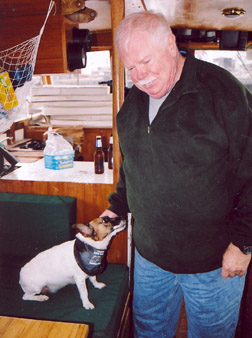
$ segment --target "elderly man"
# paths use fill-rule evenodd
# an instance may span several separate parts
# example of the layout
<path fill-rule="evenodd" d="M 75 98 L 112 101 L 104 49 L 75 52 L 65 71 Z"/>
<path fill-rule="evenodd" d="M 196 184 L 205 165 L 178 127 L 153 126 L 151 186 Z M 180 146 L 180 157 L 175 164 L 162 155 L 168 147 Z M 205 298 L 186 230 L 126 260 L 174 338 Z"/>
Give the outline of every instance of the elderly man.
<path fill-rule="evenodd" d="M 117 126 L 123 161 L 121 167 L 117 191 L 109 196 L 110 207 L 102 214 L 112 216 L 125 214 L 130 211 L 134 218 L 133 234 L 135 247 L 133 311 L 135 331 L 135 337 L 149 338 L 174 337 L 182 299 L 184 296 L 186 307 L 189 338 L 234 337 L 246 272 L 251 257 L 252 239 L 252 137 L 251 118 L 252 95 L 243 85 L 224 69 L 196 59 L 189 51 L 179 51 L 173 34 L 163 15 L 142 11 L 125 18 L 117 30 L 116 43 L 120 56 L 134 84 L 117 116 Z"/>

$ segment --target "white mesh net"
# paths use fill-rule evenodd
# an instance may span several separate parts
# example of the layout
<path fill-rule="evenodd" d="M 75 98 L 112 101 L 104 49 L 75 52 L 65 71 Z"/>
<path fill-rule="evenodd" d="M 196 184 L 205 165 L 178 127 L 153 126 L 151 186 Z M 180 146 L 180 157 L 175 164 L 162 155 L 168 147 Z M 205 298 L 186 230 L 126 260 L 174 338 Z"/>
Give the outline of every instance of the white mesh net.
<path fill-rule="evenodd" d="M 0 133 L 8 130 L 14 121 L 18 113 L 23 109 L 25 109 L 26 98 L 28 97 L 35 66 L 37 53 L 41 37 L 43 33 L 47 20 L 54 5 L 54 0 L 51 0 L 49 6 L 46 18 L 42 27 L 38 35 L 11 48 L 6 50 L 0 51 Z"/>

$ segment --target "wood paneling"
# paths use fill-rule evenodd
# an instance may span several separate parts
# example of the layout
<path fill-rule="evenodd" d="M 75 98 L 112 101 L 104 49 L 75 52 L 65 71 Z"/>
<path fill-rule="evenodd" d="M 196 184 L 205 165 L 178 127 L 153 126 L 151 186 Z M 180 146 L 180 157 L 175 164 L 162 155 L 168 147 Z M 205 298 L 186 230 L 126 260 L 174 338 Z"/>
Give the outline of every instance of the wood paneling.
<path fill-rule="evenodd" d="M 81 126 L 71 127 L 72 126 L 66 127 L 61 127 L 53 126 L 53 128 L 60 128 L 57 130 L 63 132 L 63 136 L 69 136 L 73 137 L 75 143 L 81 146 L 83 156 L 85 161 L 93 161 L 94 157 L 95 148 L 96 136 L 101 135 L 102 139 L 103 148 L 109 148 L 109 137 L 112 132 L 112 128 L 82 128 L 83 133 L 84 134 L 80 133 Z M 40 140 L 44 139 L 43 134 L 47 131 L 48 127 L 38 126 L 27 126 L 24 130 L 24 138 L 29 138 L 35 140 Z M 77 141 L 79 136 L 79 142 Z"/>
<path fill-rule="evenodd" d="M 95 148 L 96 136 L 100 135 L 102 138 L 102 143 L 103 149 L 107 149 L 109 146 L 109 139 L 111 132 L 112 134 L 112 129 L 110 128 L 84 128 L 84 141 L 83 150 L 84 160 L 87 161 L 93 161 L 94 157 Z"/>
<path fill-rule="evenodd" d="M 112 31 L 110 30 L 107 30 L 103 31 L 93 31 L 91 37 L 91 49 L 92 51 L 107 50 L 112 50 L 112 43 L 113 45 L 112 38 Z"/>
<path fill-rule="evenodd" d="M 252 336 L 252 265 L 250 264 L 248 268 L 243 296 L 241 304 L 239 321 L 237 329 L 236 338 L 251 338 Z"/>
<path fill-rule="evenodd" d="M 42 13 L 46 13 L 48 7 L 50 2 L 50 0 L 36 0 L 34 3 L 34 0 L 2 0 L 0 3 L 0 12 L 1 17 L 13 17 L 38 15 Z M 60 5 L 60 1 L 56 0 L 56 6 L 59 7 Z"/>
<path fill-rule="evenodd" d="M 188 338 L 187 329 L 187 319 L 186 315 L 185 304 L 183 300 L 181 308 L 180 315 L 177 326 L 176 337 L 177 338 Z"/>
<path fill-rule="evenodd" d="M 0 50 L 8 49 L 39 35 L 40 30 L 45 20 L 49 5 L 50 0 L 39 0 L 35 2 L 30 0 L 8 0 L 0 3 Z M 41 74 L 62 73 L 67 72 L 66 43 L 66 31 L 69 31 L 76 24 L 70 25 L 61 13 L 60 0 L 55 0 L 55 5 L 51 12 L 45 27 L 39 46 L 34 74 Z"/>
<path fill-rule="evenodd" d="M 86 184 L 63 182 L 40 182 L 28 181 L 0 180 L 0 191 L 3 192 L 29 193 L 38 194 L 72 196 L 77 199 L 77 222 L 83 223 L 98 217 L 109 205 L 107 197 L 113 190 L 113 184 Z M 111 247 L 108 252 L 108 261 L 118 263 L 127 263 L 127 231 L 123 231 L 116 236 L 112 241 Z"/>

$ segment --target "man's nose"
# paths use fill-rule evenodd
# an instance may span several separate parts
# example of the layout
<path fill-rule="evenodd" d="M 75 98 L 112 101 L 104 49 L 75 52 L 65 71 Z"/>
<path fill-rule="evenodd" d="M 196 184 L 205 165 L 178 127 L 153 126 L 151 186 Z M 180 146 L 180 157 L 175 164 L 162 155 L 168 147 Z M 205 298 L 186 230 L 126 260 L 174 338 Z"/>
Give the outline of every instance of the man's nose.
<path fill-rule="evenodd" d="M 146 70 L 144 66 L 145 65 L 141 65 L 136 68 L 137 78 L 138 81 L 144 79 L 146 75 Z"/>

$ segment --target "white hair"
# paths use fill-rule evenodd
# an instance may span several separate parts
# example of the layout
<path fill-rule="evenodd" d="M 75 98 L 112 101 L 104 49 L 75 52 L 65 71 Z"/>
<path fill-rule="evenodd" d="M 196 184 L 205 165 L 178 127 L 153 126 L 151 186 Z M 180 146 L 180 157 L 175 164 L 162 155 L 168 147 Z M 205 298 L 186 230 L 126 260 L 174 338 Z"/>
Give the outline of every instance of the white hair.
<path fill-rule="evenodd" d="M 127 47 L 132 33 L 138 30 L 141 31 L 147 32 L 152 39 L 154 43 L 162 43 L 162 45 L 166 43 L 168 39 L 168 37 L 172 32 L 170 27 L 166 19 L 163 14 L 159 13 L 155 13 L 151 11 L 140 12 L 134 13 L 124 18 L 118 27 L 116 34 L 115 40 L 116 46 L 119 52 L 122 51 L 127 51 Z"/>

